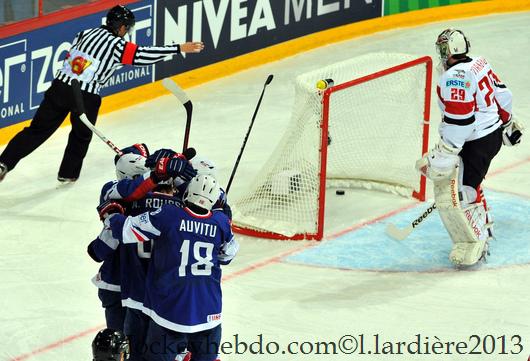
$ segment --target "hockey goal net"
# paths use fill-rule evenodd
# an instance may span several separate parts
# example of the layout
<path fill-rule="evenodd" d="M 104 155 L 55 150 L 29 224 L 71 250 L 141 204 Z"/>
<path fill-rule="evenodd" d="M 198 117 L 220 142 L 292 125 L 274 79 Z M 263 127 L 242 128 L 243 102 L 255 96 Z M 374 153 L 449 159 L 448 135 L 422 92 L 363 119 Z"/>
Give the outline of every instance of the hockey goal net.
<path fill-rule="evenodd" d="M 322 239 L 324 226 L 325 187 L 360 187 L 386 191 L 425 200 L 425 181 L 414 168 L 415 161 L 427 151 L 432 69 L 432 61 L 430 57 L 419 58 L 404 54 L 374 53 L 355 58 L 300 75 L 296 78 L 294 107 L 289 125 L 278 145 L 267 162 L 243 196 L 233 203 L 233 227 L 236 232 L 254 236 L 278 239 Z M 316 82 L 322 79 L 333 79 L 334 85 L 322 91 L 316 88 Z"/>

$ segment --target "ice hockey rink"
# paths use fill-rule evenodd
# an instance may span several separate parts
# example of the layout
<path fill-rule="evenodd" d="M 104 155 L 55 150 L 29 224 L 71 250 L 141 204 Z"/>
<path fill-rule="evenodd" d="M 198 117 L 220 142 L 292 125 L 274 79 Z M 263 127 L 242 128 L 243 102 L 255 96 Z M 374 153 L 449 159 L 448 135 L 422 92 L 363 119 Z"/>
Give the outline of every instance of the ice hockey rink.
<path fill-rule="evenodd" d="M 240 236 L 240 254 L 224 271 L 223 341 L 253 343 L 262 335 L 264 354 L 236 354 L 233 347 L 221 360 L 456 360 L 527 360 L 530 353 L 530 144 L 529 134 L 517 148 L 504 147 L 494 160 L 484 188 L 493 212 L 497 239 L 492 242 L 489 262 L 475 270 L 454 271 L 446 258 L 451 244 L 436 214 L 404 241 L 391 240 L 383 232 L 388 221 L 403 226 L 429 204 L 381 192 L 348 189 L 342 198 L 329 191 L 324 242 L 292 241 L 272 241 Z M 91 279 L 100 267 L 86 255 L 86 245 L 100 233 L 101 225 L 95 210 L 101 185 L 115 177 L 112 152 L 96 136 L 93 140 L 80 179 L 73 185 L 57 187 L 56 175 L 70 128 L 61 128 L 48 142 L 28 157 L 0 184 L 0 275 L 0 361 L 91 361 L 90 343 L 97 330 L 103 327 L 104 315 Z M 342 60 L 372 52 L 397 52 L 434 56 L 434 41 L 441 30 L 451 26 L 461 28 L 471 41 L 471 55 L 483 55 L 513 92 L 515 115 L 530 125 L 529 55 L 530 51 L 530 13 L 523 12 L 444 22 L 389 31 L 326 46 L 186 90 L 195 105 L 190 144 L 218 164 L 220 182 L 226 185 L 267 74 L 275 74 L 267 90 L 228 199 L 236 199 L 271 154 L 289 119 L 294 98 L 294 76 Z M 120 147 L 143 141 L 153 150 L 162 147 L 181 147 L 185 116 L 183 107 L 169 95 L 99 117 L 98 127 Z M 421 333 L 422 342 L 468 342 L 468 352 L 480 342 L 475 352 L 491 351 L 491 342 L 496 347 L 492 355 L 404 355 L 346 354 L 356 342 L 343 336 L 350 335 L 365 339 L 364 352 L 374 345 L 374 334 L 379 334 L 380 342 L 411 342 Z M 296 355 L 283 353 L 290 342 L 334 342 L 344 346 L 334 354 L 302 354 L 310 349 L 309 343 Z M 431 145 L 436 142 L 439 111 L 432 97 Z M 265 354 L 276 349 L 272 342 L 280 345 L 276 355 Z"/>

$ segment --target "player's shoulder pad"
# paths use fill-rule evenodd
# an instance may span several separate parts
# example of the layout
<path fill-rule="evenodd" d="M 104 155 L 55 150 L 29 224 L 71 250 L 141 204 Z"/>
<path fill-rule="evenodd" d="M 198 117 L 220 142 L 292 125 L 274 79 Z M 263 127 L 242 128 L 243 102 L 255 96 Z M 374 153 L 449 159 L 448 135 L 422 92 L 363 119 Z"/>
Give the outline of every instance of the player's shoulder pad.
<path fill-rule="evenodd" d="M 113 180 L 108 182 L 103 185 L 101 190 L 100 197 L 101 200 L 105 200 L 108 198 L 107 195 L 109 192 L 118 182 L 117 180 Z"/>
<path fill-rule="evenodd" d="M 224 213 L 222 209 L 214 209 L 216 210 L 212 210 L 212 217 L 218 224 L 222 226 L 225 225 L 228 227 L 230 226 L 231 222 L 228 216 Z"/>
<path fill-rule="evenodd" d="M 476 56 L 478 57 L 473 57 L 471 62 L 467 63 L 467 68 L 466 68 L 471 75 L 476 77 L 477 75 L 478 77 L 481 72 L 486 72 L 486 74 L 490 68 L 491 70 L 491 67 L 487 60 L 482 56 Z"/>
<path fill-rule="evenodd" d="M 163 205 L 159 208 L 155 210 L 150 212 L 149 214 L 154 216 L 155 215 L 161 214 L 162 216 L 171 215 L 172 217 L 178 214 L 182 211 L 182 210 L 183 209 L 175 204 L 173 204 L 168 203 Z"/>
<path fill-rule="evenodd" d="M 459 63 L 447 70 L 444 77 L 441 78 L 441 84 L 440 85 L 446 88 L 458 88 L 467 89 L 471 88 L 473 76 L 468 66 L 464 67 L 459 67 L 463 63 Z"/>

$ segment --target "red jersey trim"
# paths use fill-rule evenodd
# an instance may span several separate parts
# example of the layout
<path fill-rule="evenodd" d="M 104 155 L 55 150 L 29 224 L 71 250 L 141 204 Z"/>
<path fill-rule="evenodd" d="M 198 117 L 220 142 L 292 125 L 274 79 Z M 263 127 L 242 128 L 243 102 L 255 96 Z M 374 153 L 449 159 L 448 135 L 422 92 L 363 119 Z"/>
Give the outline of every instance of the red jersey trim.
<path fill-rule="evenodd" d="M 475 101 L 465 102 L 464 102 L 445 101 L 445 113 L 456 115 L 466 115 L 471 113 L 474 112 L 475 106 Z"/>
<path fill-rule="evenodd" d="M 135 232 L 134 228 L 131 228 L 132 233 L 133 233 L 139 242 L 145 242 L 146 240 L 143 235 L 142 235 L 136 231 Z"/>
<path fill-rule="evenodd" d="M 212 216 L 212 212 L 210 210 L 207 214 L 203 215 L 198 214 L 194 212 L 190 209 L 186 207 L 184 209 L 187 213 L 196 218 L 208 218 Z"/>
<path fill-rule="evenodd" d="M 445 104 L 445 100 L 443 98 L 441 94 L 441 90 L 440 86 L 437 86 L 437 89 L 436 89 L 439 100 L 442 104 Z"/>
<path fill-rule="evenodd" d="M 496 98 L 494 98 L 498 108 L 498 112 L 499 116 L 503 123 L 503 124 L 507 123 L 510 119 L 511 118 L 511 114 L 502 108 L 501 107 Z"/>
<path fill-rule="evenodd" d="M 134 57 L 137 49 L 139 45 L 129 42 L 127 42 L 124 48 L 124 49 L 122 57 L 122 64 L 131 65 L 133 64 Z"/>

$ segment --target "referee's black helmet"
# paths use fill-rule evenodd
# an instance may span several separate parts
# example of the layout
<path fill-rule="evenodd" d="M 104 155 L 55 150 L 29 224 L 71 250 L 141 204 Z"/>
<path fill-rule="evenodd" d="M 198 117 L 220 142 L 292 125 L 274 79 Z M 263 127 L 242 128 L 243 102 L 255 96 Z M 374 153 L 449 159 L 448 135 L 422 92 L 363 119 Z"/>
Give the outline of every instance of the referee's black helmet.
<path fill-rule="evenodd" d="M 135 17 L 132 11 L 126 7 L 121 5 L 117 5 L 109 10 L 106 17 L 106 24 L 116 35 L 122 25 L 125 25 L 128 33 L 134 26 L 135 24 Z"/>

